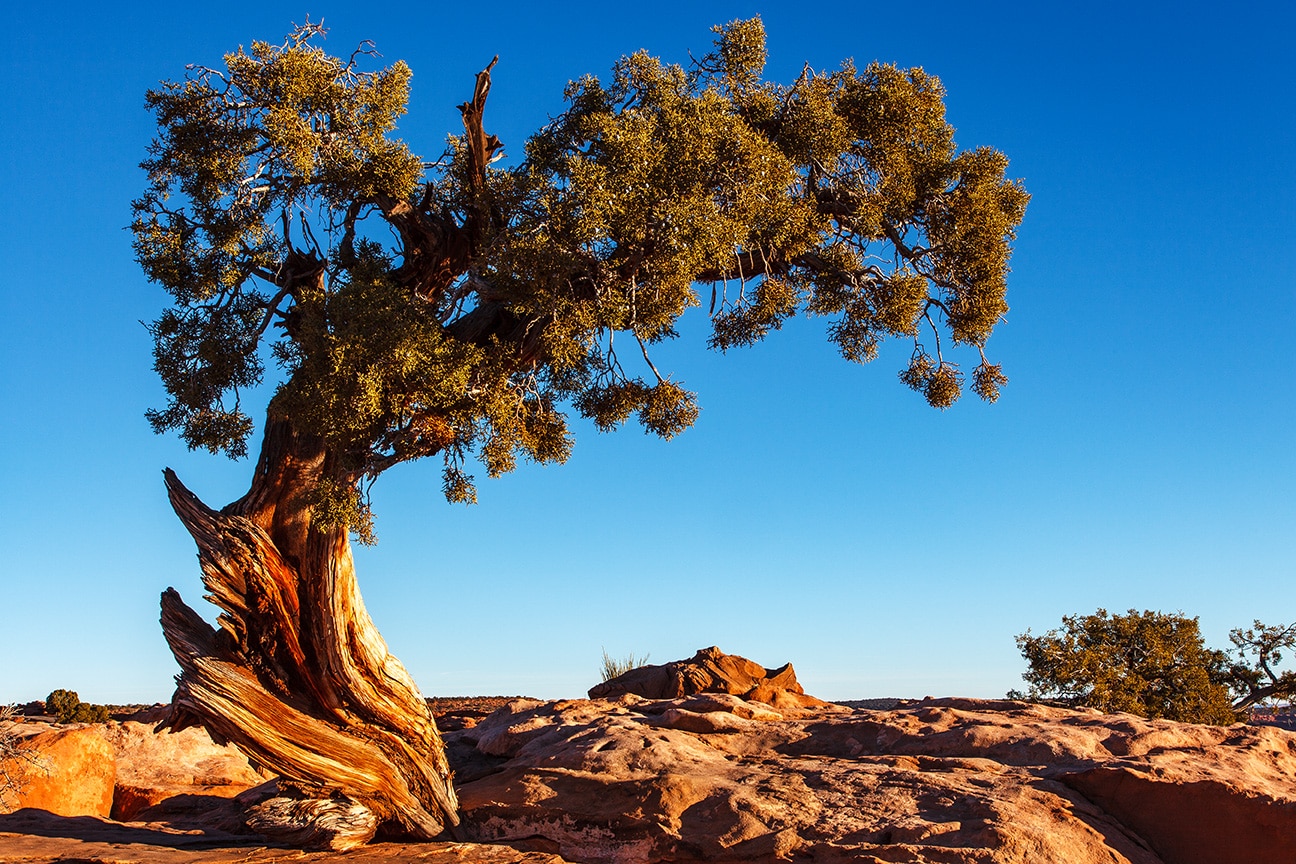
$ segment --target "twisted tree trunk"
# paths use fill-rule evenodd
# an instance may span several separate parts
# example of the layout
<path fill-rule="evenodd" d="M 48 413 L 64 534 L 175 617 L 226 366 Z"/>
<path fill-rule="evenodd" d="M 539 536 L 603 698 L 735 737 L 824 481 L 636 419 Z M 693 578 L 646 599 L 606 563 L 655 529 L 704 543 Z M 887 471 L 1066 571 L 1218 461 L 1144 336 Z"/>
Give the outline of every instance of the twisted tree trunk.
<path fill-rule="evenodd" d="M 205 726 L 217 740 L 231 742 L 257 762 L 282 775 L 287 796 L 260 805 L 248 821 L 256 830 L 300 845 L 344 848 L 368 841 L 384 823 L 414 838 L 430 839 L 457 825 L 457 802 L 443 744 L 428 706 L 403 666 L 390 653 L 362 604 L 345 529 L 312 526 L 309 495 L 322 478 L 336 476 L 336 460 L 315 437 L 296 433 L 287 420 L 271 420 L 267 428 L 256 475 L 247 495 L 218 512 L 203 505 L 168 468 L 165 481 L 174 510 L 196 540 L 207 597 L 223 611 L 214 630 L 169 589 L 162 596 L 162 629 L 182 670 L 166 727 Z"/>

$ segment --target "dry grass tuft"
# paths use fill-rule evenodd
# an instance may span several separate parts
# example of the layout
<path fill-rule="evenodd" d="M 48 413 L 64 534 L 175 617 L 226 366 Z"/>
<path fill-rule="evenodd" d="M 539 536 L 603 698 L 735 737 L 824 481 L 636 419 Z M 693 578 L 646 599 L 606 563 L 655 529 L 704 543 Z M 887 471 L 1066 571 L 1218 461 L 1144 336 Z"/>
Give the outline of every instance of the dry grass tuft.
<path fill-rule="evenodd" d="M 624 659 L 619 660 L 611 657 L 604 648 L 602 652 L 602 667 L 601 671 L 602 681 L 606 682 L 634 669 L 646 666 L 650 655 L 646 654 L 641 658 L 637 658 L 632 652 Z"/>

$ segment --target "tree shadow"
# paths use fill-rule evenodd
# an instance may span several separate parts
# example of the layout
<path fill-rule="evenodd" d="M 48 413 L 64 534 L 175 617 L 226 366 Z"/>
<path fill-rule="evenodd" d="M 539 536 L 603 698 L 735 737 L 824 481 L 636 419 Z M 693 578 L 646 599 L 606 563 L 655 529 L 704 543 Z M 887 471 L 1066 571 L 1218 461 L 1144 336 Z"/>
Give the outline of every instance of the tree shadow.
<path fill-rule="evenodd" d="M 238 846 L 266 847 L 266 839 L 256 835 L 238 835 L 210 828 L 197 828 L 171 827 L 158 823 L 122 823 L 92 816 L 61 816 L 38 808 L 25 808 L 6 814 L 0 814 L 0 832 L 44 837 L 119 844 L 137 844 L 182 849 L 196 849 Z"/>

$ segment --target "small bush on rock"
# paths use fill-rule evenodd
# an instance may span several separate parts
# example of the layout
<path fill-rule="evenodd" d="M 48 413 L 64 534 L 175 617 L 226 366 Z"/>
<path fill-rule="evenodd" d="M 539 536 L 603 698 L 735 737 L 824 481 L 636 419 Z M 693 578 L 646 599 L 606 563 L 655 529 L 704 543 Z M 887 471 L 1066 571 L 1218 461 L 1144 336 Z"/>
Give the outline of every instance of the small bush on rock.
<path fill-rule="evenodd" d="M 70 717 L 80 702 L 78 694 L 74 691 L 63 689 L 56 689 L 45 698 L 45 708 L 48 713 L 62 721 L 65 716 Z"/>

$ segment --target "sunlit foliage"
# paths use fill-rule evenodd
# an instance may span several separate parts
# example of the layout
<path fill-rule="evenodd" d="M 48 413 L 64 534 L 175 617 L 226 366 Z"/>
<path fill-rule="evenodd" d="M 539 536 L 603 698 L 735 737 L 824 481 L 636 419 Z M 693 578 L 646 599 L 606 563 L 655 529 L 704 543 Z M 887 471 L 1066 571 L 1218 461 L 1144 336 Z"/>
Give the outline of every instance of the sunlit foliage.
<path fill-rule="evenodd" d="M 948 349 L 961 344 L 974 353 L 973 392 L 992 402 L 1007 378 L 984 358 L 985 343 L 1004 313 L 1010 245 L 1029 198 L 997 150 L 956 151 L 937 77 L 881 64 L 804 72 L 788 86 L 763 80 L 766 38 L 760 18 L 718 26 L 713 51 L 686 69 L 638 52 L 619 61 L 606 81 L 590 76 L 568 85 L 567 110 L 525 142 L 518 164 L 503 164 L 501 143 L 482 126 L 490 67 L 462 107 L 465 127 L 436 162 L 425 162 L 394 135 L 408 98 L 411 71 L 402 63 L 370 71 L 375 54 L 367 44 L 344 60 L 320 49 L 321 27 L 307 23 L 277 46 L 259 42 L 224 57 L 224 69 L 196 67 L 146 97 L 159 128 L 145 163 L 150 185 L 134 205 L 135 252 L 146 274 L 170 292 L 175 303 L 150 326 L 168 403 L 148 416 L 157 431 L 177 430 L 189 445 L 242 456 L 254 423 L 240 407 L 240 394 L 263 381 L 265 347 L 283 371 L 269 414 L 325 441 L 336 458 L 335 486 L 318 491 L 319 516 L 368 532 L 361 485 L 395 463 L 437 454 L 445 459 L 444 493 L 453 501 L 476 499 L 465 460 L 476 456 L 492 476 L 512 470 L 519 459 L 563 461 L 571 449 L 565 409 L 612 430 L 634 416 L 646 430 L 669 439 L 697 419 L 696 396 L 652 362 L 652 345 L 675 336 L 677 320 L 691 307 L 704 306 L 713 323 L 710 344 L 721 351 L 758 342 L 799 312 L 826 318 L 828 337 L 848 360 L 867 363 L 887 337 L 912 340 L 913 360 L 900 378 L 940 409 L 959 399 L 965 377 Z"/>
<path fill-rule="evenodd" d="M 1092 615 L 1063 617 L 1063 627 L 1035 637 L 1028 631 L 1016 639 L 1029 668 L 1023 676 L 1030 686 L 1028 698 L 1052 700 L 1112 712 L 1126 712 L 1148 717 L 1200 723 L 1231 724 L 1237 719 L 1228 693 L 1228 655 L 1205 647 L 1196 618 L 1150 611 L 1110 615 L 1102 608 Z"/>

